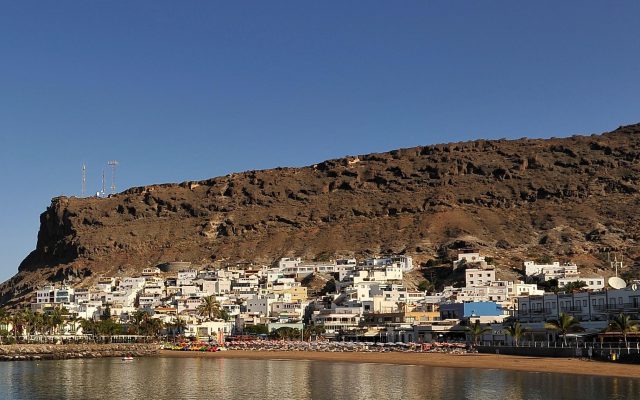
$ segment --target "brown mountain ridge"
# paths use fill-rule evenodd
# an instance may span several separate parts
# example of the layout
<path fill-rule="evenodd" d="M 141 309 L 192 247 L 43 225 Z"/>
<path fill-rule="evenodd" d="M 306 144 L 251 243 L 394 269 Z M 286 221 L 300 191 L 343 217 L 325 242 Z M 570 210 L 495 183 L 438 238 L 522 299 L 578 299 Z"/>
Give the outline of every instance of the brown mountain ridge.
<path fill-rule="evenodd" d="M 547 139 L 483 140 L 418 147 L 330 160 L 304 168 L 281 168 L 232 174 L 203 181 L 135 187 L 107 198 L 55 197 L 42 216 L 36 249 L 20 264 L 18 274 L 0 286 L 3 303 L 28 294 L 37 284 L 69 278 L 90 280 L 101 274 L 133 273 L 162 262 L 179 260 L 216 265 L 245 261 L 270 264 L 282 256 L 295 255 L 313 259 L 405 252 L 421 263 L 438 257 L 443 263 L 459 247 L 473 247 L 493 257 L 506 274 L 527 258 L 571 260 L 588 267 L 603 266 L 603 254 L 610 249 L 626 255 L 629 264 L 640 261 L 640 123 L 599 135 Z"/>

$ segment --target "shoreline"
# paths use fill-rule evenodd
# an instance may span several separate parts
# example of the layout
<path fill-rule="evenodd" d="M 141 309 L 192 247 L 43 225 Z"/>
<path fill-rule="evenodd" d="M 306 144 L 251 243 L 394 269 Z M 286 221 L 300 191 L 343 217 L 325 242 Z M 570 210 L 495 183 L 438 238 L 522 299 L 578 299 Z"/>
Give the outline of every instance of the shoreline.
<path fill-rule="evenodd" d="M 474 353 L 470 354 L 422 353 L 407 353 L 397 352 L 381 353 L 335 352 L 254 351 L 233 350 L 214 352 L 200 352 L 165 350 L 161 350 L 154 356 L 173 358 L 205 358 L 271 360 L 289 360 L 333 362 L 391 364 L 396 365 L 413 365 L 437 367 L 460 368 L 496 369 L 525 372 L 570 374 L 626 378 L 640 378 L 640 365 L 634 364 L 619 364 L 608 362 L 584 360 L 572 358 L 554 358 L 502 355 Z"/>

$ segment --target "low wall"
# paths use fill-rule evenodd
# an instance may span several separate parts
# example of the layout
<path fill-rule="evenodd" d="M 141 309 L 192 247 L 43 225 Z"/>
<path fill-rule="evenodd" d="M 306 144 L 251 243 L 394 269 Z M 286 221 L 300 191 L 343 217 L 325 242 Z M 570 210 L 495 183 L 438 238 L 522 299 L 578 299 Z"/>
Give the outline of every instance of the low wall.
<path fill-rule="evenodd" d="M 153 355 L 159 351 L 160 346 L 157 344 L 62 344 L 58 345 L 38 344 L 15 344 L 13 345 L 0 345 L 0 361 L 31 360 L 56 359 L 86 358 L 109 357 L 121 357 L 129 355 L 136 357 Z"/>
<path fill-rule="evenodd" d="M 524 346 L 520 347 L 510 346 L 477 346 L 478 353 L 496 354 L 515 355 L 537 357 L 587 358 L 592 358 L 600 360 L 606 360 L 633 363 L 640 363 L 640 347 L 636 348 L 603 348 L 597 347 L 593 348 L 577 347 L 534 347 Z"/>
<path fill-rule="evenodd" d="M 541 357 L 588 357 L 586 350 L 587 349 L 579 348 L 578 349 L 569 347 L 562 348 L 544 347 L 526 347 L 504 346 L 478 346 L 477 349 L 479 353 L 514 355 Z"/>

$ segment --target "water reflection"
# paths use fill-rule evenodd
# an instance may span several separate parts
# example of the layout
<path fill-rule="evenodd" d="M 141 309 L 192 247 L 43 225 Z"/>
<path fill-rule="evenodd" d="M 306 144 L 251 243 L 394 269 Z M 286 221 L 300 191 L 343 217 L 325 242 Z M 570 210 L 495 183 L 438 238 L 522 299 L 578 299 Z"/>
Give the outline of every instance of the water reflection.
<path fill-rule="evenodd" d="M 3 397 L 37 399 L 64 398 L 102 399 L 107 398 L 150 399 L 265 399 L 269 400 L 302 399 L 463 399 L 578 399 L 587 400 L 640 398 L 640 381 L 635 379 L 595 377 L 477 369 L 446 368 L 376 364 L 337 363 L 304 361 L 185 358 L 142 358 L 126 364 L 117 359 L 103 359 L 0 363 L 0 385 Z"/>

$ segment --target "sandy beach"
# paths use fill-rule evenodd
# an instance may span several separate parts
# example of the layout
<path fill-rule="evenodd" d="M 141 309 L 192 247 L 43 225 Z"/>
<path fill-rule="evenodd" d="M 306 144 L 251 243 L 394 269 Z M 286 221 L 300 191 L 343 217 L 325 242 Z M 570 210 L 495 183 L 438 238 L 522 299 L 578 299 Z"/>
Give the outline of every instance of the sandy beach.
<path fill-rule="evenodd" d="M 296 360 L 306 360 L 330 362 L 381 363 L 391 364 L 433 366 L 441 367 L 498 369 L 520 371 L 605 376 L 633 378 L 640 378 L 640 365 L 620 364 L 605 362 L 563 358 L 547 358 L 501 355 L 485 354 L 470 354 L 412 353 L 391 352 L 387 353 L 327 352 L 247 351 L 233 350 L 209 353 L 203 352 L 195 352 L 162 350 L 158 353 L 162 357 L 194 357 L 217 358 L 233 358 L 271 360 L 277 359 Z"/>

